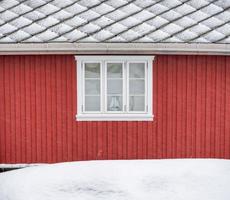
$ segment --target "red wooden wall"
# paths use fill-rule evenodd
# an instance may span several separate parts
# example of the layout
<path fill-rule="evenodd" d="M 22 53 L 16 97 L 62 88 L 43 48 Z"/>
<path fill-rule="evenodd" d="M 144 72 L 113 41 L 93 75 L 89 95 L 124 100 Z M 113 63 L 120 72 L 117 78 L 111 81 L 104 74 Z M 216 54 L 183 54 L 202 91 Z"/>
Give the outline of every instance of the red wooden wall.
<path fill-rule="evenodd" d="M 167 56 L 159 55 L 154 62 L 153 104 L 155 117 L 153 122 L 75 122 L 76 106 L 76 70 L 74 56 L 68 55 L 39 55 L 37 56 L 0 56 L 0 163 L 35 163 L 99 159 L 131 159 L 154 158 L 192 158 L 196 157 L 221 158 L 230 158 L 230 57 L 218 56 Z"/>

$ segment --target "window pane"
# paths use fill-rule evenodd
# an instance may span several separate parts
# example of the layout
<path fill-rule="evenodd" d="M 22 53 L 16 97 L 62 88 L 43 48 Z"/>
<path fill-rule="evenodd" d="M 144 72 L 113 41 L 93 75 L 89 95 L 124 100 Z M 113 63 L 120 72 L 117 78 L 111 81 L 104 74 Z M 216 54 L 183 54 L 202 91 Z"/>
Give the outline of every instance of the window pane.
<path fill-rule="evenodd" d="M 145 109 L 145 100 L 144 96 L 130 96 L 129 99 L 129 110 L 132 111 L 144 111 Z"/>
<path fill-rule="evenodd" d="M 108 78 L 122 78 L 122 63 L 107 63 L 107 74 Z"/>
<path fill-rule="evenodd" d="M 100 80 L 86 80 L 85 83 L 85 93 L 86 95 L 93 94 L 100 94 Z"/>
<path fill-rule="evenodd" d="M 123 108 L 122 101 L 122 96 L 108 96 L 107 101 L 108 101 L 107 106 L 107 110 L 110 111 L 122 111 L 122 106 Z"/>
<path fill-rule="evenodd" d="M 85 111 L 100 111 L 100 96 L 85 96 Z"/>
<path fill-rule="evenodd" d="M 130 89 L 129 94 L 145 94 L 145 81 L 143 80 L 130 80 L 129 83 L 129 87 Z"/>
<path fill-rule="evenodd" d="M 121 96 L 122 92 L 122 80 L 123 79 L 119 80 L 120 79 L 116 80 L 111 79 L 107 81 L 107 93 L 110 94 L 120 94 Z"/>
<path fill-rule="evenodd" d="M 85 78 L 100 78 L 100 63 L 85 63 Z"/>
<path fill-rule="evenodd" d="M 129 66 L 129 77 L 132 78 L 144 78 L 145 76 L 145 63 L 130 63 Z"/>

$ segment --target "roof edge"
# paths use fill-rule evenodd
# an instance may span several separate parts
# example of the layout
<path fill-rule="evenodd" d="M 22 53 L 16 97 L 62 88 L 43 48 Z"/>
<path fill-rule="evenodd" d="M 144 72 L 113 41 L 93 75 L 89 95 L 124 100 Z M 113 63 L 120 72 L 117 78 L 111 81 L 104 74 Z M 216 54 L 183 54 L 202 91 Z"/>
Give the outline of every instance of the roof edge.
<path fill-rule="evenodd" d="M 201 43 L 197 44 L 177 43 L 20 43 L 16 44 L 0 44 L 0 55 L 21 55 L 44 54 L 63 54 L 92 55 L 103 54 L 120 55 L 122 54 L 127 55 L 131 54 L 136 55 L 143 55 L 164 54 L 179 55 L 177 54 L 188 55 L 230 55 L 230 44 L 207 44 Z"/>

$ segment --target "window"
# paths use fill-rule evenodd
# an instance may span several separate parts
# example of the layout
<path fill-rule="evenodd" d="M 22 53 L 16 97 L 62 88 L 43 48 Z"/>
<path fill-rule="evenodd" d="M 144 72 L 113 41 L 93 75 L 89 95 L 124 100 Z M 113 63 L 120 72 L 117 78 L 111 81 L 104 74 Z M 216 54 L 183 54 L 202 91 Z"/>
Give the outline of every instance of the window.
<path fill-rule="evenodd" d="M 77 68 L 77 113 L 76 118 L 80 121 L 145 121 L 153 119 L 152 110 L 152 65 L 153 57 L 147 56 L 76 56 Z"/>

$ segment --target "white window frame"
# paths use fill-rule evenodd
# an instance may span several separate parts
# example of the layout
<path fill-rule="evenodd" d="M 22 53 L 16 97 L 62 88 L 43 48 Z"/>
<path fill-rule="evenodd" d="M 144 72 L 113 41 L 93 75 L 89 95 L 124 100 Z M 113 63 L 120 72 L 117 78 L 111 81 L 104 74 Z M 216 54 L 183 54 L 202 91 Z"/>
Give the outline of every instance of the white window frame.
<path fill-rule="evenodd" d="M 82 56 L 74 56 L 77 64 L 77 109 L 76 120 L 79 121 L 152 121 L 154 116 L 153 115 L 152 101 L 153 97 L 152 91 L 153 83 L 153 69 L 153 64 L 154 56 L 137 56 L 139 55 L 131 56 L 86 56 L 80 55 Z M 85 106 L 84 101 L 85 96 L 84 93 L 84 72 L 83 68 L 85 63 L 91 63 L 96 62 L 102 64 L 100 65 L 101 91 L 101 111 L 88 112 L 84 111 Z M 107 111 L 107 103 L 106 105 L 107 97 L 107 72 L 105 72 L 106 68 L 106 63 L 112 63 L 117 62 L 123 63 L 123 111 Z M 130 63 L 145 63 L 145 112 L 139 111 L 128 111 L 129 107 L 129 91 L 127 91 L 129 87 L 125 84 L 129 84 L 128 76 Z M 127 70 L 124 72 L 125 65 Z"/>

